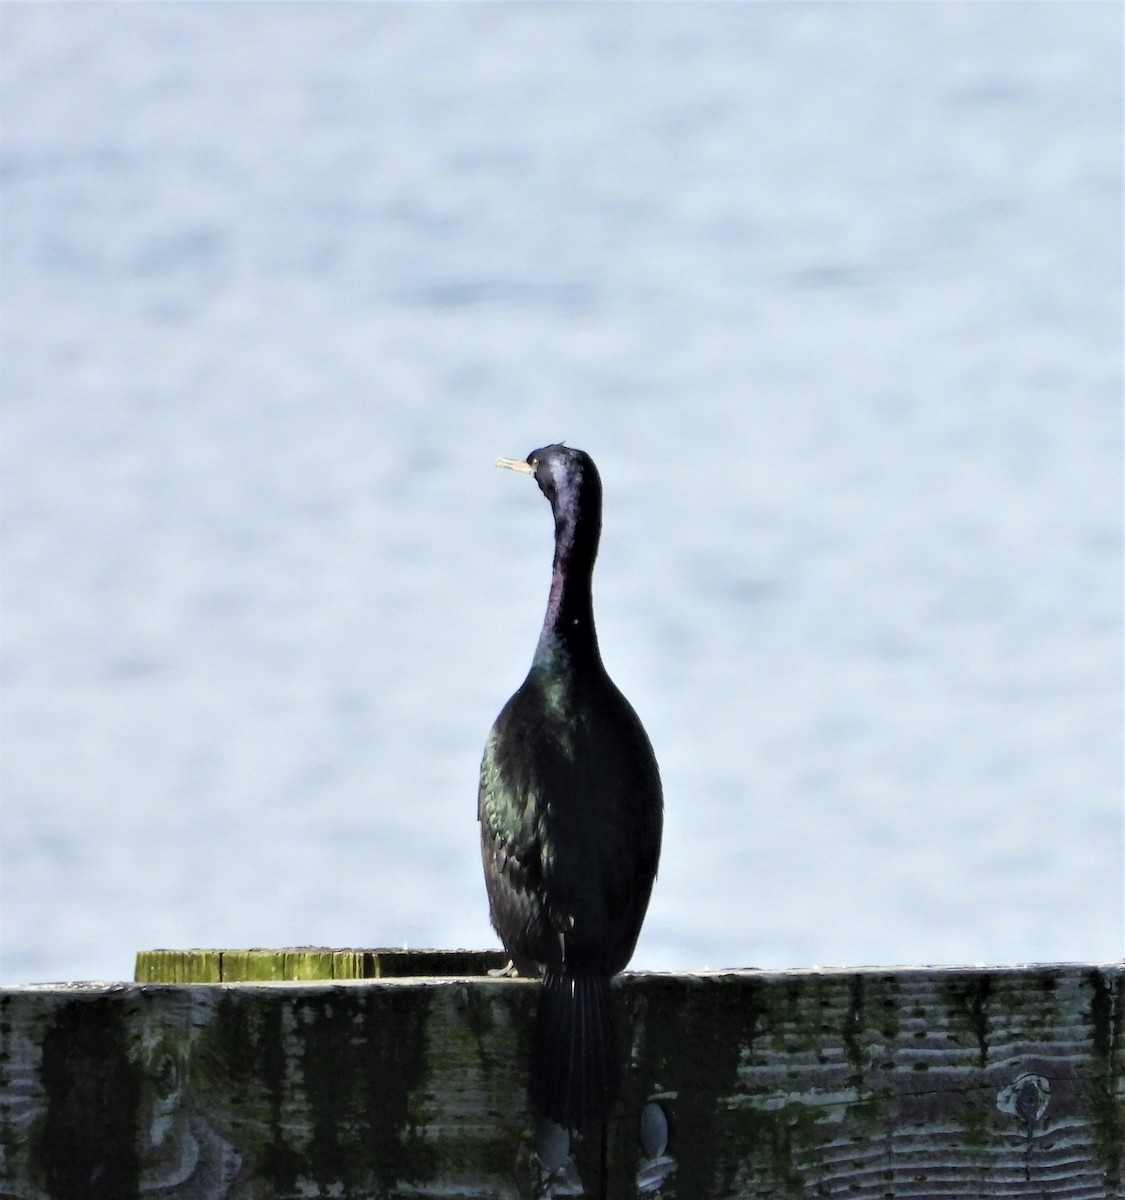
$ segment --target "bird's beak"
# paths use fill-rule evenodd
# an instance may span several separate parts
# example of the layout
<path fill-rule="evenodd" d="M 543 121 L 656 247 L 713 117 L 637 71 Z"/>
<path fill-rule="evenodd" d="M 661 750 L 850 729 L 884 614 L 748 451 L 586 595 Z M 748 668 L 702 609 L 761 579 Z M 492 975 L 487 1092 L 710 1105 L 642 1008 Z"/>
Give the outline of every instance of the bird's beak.
<path fill-rule="evenodd" d="M 535 467 L 523 460 L 507 458 L 497 458 L 495 463 L 495 467 L 508 469 L 530 475 L 535 475 Z"/>

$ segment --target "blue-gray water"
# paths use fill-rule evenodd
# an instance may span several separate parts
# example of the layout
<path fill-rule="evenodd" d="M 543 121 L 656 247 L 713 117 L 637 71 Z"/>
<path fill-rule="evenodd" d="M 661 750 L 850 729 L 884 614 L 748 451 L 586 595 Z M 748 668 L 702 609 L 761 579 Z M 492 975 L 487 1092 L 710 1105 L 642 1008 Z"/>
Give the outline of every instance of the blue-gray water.
<path fill-rule="evenodd" d="M 605 662 L 647 724 L 664 771 L 667 811 L 663 866 L 634 965 L 656 967 L 1103 959 L 1122 952 L 1122 10 L 1120 4 L 332 5 L 8 3 L 0 10 L 3 38 L 3 979 L 122 978 L 142 946 L 329 944 L 492 945 L 477 851 L 475 792 L 480 749 L 495 713 L 526 671 L 547 592 L 552 521 L 535 486 L 490 464 L 560 438 L 593 453 L 608 495 L 596 600 Z"/>

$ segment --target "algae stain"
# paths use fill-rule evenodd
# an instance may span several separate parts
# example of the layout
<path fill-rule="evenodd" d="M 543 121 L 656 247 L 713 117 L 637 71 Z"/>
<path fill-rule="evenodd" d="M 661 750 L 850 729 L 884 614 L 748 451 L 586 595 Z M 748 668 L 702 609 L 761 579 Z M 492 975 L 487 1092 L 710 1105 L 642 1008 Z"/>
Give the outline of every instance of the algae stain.
<path fill-rule="evenodd" d="M 982 1070 L 987 1066 L 990 1029 L 989 1005 L 993 988 L 993 978 L 986 974 L 978 974 L 947 984 L 944 990 L 949 1011 L 951 1028 L 961 1028 L 976 1041 L 978 1053 L 978 1065 Z"/>
<path fill-rule="evenodd" d="M 864 979 L 857 975 L 852 978 L 849 1004 L 844 1020 L 842 1032 L 842 1039 L 848 1059 L 853 1068 L 853 1081 L 861 1081 L 864 1075 L 866 1066 L 866 1057 L 860 1039 L 864 1024 Z"/>
<path fill-rule="evenodd" d="M 37 1145 L 31 1160 L 43 1164 L 45 1190 L 55 1200 L 114 1200 L 138 1194 L 140 1167 L 134 1136 L 141 1104 L 141 1085 L 128 1054 L 128 1013 L 114 996 L 79 1000 L 59 1007 L 43 1039 L 40 1078 L 45 1098 L 45 1111 L 34 1136 Z"/>
<path fill-rule="evenodd" d="M 897 1041 L 901 1033 L 900 1003 L 901 995 L 901 985 L 894 976 L 885 976 L 880 981 L 880 990 L 882 1001 L 882 1019 L 881 1032 L 885 1041 L 892 1044 Z"/>
<path fill-rule="evenodd" d="M 1125 977 L 1119 968 L 1110 972 L 1092 970 L 1087 977 L 1091 992 L 1089 1013 L 1092 1030 L 1093 1069 L 1096 1086 L 1093 1090 L 1093 1122 L 1096 1146 L 1102 1161 L 1108 1189 L 1121 1189 L 1125 1140 L 1125 1101 L 1119 1095 L 1121 1080 L 1119 1076 L 1123 1025 L 1123 1010 L 1122 983 Z"/>
<path fill-rule="evenodd" d="M 989 1029 L 988 1004 L 992 988 L 992 979 L 988 976 L 980 976 L 971 988 L 971 1024 L 977 1039 L 979 1054 L 979 1064 L 982 1069 L 987 1065 Z"/>
<path fill-rule="evenodd" d="M 965 1146 L 978 1151 L 985 1149 L 991 1140 L 991 1115 L 980 1104 L 974 1103 L 967 1097 L 962 1119 L 963 1138 Z"/>

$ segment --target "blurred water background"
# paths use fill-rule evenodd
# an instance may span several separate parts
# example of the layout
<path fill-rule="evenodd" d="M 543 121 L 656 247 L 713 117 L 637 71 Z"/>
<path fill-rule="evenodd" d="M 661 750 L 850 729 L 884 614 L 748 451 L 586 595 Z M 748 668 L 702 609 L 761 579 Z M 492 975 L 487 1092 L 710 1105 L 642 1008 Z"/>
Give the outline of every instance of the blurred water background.
<path fill-rule="evenodd" d="M 1122 7 L 1118 4 L 66 4 L 5 2 L 2 20 L 3 701 L 3 980 L 128 978 L 137 948 L 301 944 L 491 947 L 474 818 L 478 758 L 493 717 L 527 670 L 548 589 L 552 521 L 537 488 L 491 463 L 561 438 L 595 455 L 608 497 L 595 597 L 606 666 L 645 720 L 663 768 L 667 809 L 663 865 L 635 967 L 1102 960 L 1122 953 Z"/>

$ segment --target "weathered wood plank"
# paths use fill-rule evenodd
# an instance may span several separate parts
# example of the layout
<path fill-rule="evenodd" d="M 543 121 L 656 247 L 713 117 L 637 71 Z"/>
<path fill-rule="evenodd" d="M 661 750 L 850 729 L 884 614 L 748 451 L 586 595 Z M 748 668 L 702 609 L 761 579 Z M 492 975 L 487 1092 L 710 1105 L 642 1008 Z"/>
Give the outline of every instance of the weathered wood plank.
<path fill-rule="evenodd" d="M 277 949 L 209 950 L 205 949 L 140 951 L 136 957 L 135 978 L 136 982 L 203 983 L 263 981 L 288 981 L 364 979 L 400 977 L 461 976 L 484 975 L 507 964 L 507 956 L 501 951 L 374 949 L 330 949 L 312 946 Z"/>
<path fill-rule="evenodd" d="M 1090 1200 L 1121 1196 L 1125 1115 L 1122 967 L 1116 964 L 964 969 L 881 969 L 623 976 L 615 987 L 628 1063 L 621 1100 L 605 1135 L 558 1148 L 537 1137 L 525 1100 L 525 1067 L 536 989 L 529 981 L 483 978 L 18 987 L 0 993 L 0 1195 L 28 1198 L 200 1197 L 528 1197 L 555 1194 L 637 1198 L 644 1182 L 663 1200 L 754 1200 L 794 1196 L 875 1198 L 997 1197 Z M 537 1158 L 537 1149 L 561 1168 L 552 1183 Z"/>
<path fill-rule="evenodd" d="M 156 950 L 137 953 L 135 969 L 136 982 L 201 983 L 217 983 L 222 981 L 222 962 L 223 952 L 218 950 Z"/>
<path fill-rule="evenodd" d="M 786 1195 L 881 1197 L 1103 1197 L 1120 1195 L 1125 1116 L 1122 1070 L 1121 968 L 1045 967 L 974 970 L 852 971 L 730 974 L 706 977 L 652 977 L 622 989 L 632 1014 L 634 1068 L 618 1121 L 648 1096 L 663 1095 L 678 1146 L 675 1195 L 717 1198 Z M 621 1195 L 638 1170 L 635 1144 L 620 1128 L 611 1140 L 611 1194 Z M 686 1153 L 684 1146 L 708 1146 L 704 1156 Z"/>

